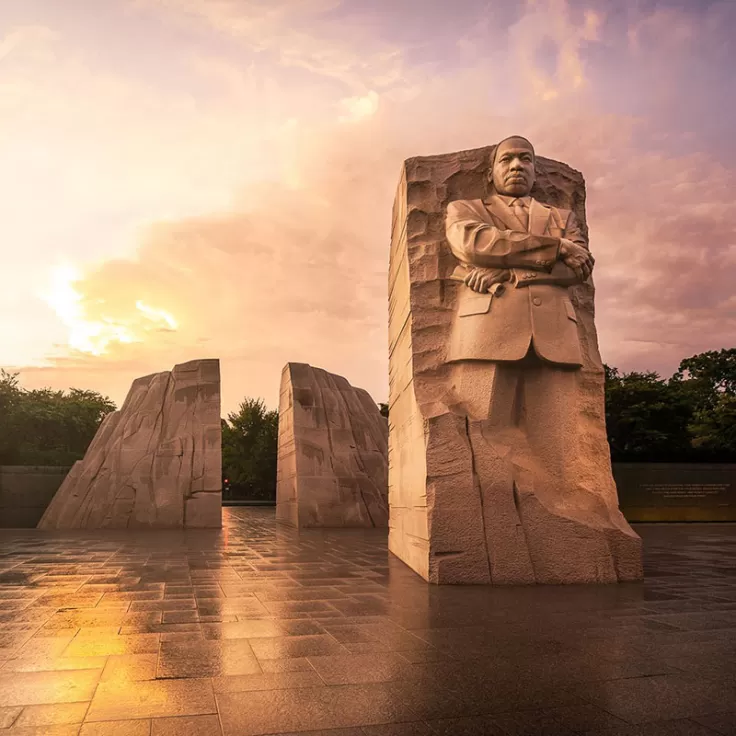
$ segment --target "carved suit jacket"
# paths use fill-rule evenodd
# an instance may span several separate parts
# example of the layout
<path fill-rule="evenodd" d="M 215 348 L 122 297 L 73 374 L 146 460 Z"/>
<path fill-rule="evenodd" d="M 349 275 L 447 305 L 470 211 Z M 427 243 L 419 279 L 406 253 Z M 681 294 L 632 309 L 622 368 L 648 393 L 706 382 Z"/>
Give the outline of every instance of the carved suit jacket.
<path fill-rule="evenodd" d="M 580 280 L 559 258 L 559 238 L 564 237 L 586 247 L 587 243 L 572 211 L 545 205 L 531 198 L 528 230 L 499 195 L 493 195 L 485 200 L 458 200 L 447 205 L 446 236 L 453 254 L 466 268 L 479 267 L 510 270 L 512 278 L 501 295 L 478 294 L 464 284 L 459 287 L 457 311 L 455 315 L 446 358 L 447 362 L 468 360 L 515 361 L 523 359 L 531 347 L 540 358 L 551 363 L 572 366 L 582 365 L 576 313 L 567 290 Z"/>

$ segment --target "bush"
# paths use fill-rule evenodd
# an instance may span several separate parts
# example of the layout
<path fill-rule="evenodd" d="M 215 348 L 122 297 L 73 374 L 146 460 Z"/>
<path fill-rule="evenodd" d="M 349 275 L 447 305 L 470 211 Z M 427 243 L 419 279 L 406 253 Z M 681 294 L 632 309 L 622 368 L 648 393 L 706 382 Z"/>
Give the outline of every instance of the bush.
<path fill-rule="evenodd" d="M 246 398 L 240 405 L 238 411 L 228 415 L 228 421 L 222 420 L 222 461 L 224 486 L 226 498 L 244 498 L 258 500 L 276 501 L 276 483 L 278 436 L 278 411 L 267 409 L 262 399 Z"/>
<path fill-rule="evenodd" d="M 68 466 L 83 457 L 104 416 L 116 408 L 114 403 L 107 397 L 93 391 L 71 389 L 67 392 L 47 389 L 25 390 L 19 386 L 17 374 L 10 374 L 0 369 L 0 464 L 15 465 L 53 465 Z"/>

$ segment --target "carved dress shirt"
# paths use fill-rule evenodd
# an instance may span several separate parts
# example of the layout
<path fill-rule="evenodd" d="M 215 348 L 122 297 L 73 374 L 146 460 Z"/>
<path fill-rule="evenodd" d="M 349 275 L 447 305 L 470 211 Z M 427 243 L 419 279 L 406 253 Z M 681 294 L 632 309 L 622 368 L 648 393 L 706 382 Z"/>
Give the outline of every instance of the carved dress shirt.
<path fill-rule="evenodd" d="M 516 197 L 505 195 L 499 195 L 499 197 L 510 209 L 523 227 L 523 232 L 528 232 L 529 228 L 529 209 L 531 202 L 531 196 L 521 197 Z"/>

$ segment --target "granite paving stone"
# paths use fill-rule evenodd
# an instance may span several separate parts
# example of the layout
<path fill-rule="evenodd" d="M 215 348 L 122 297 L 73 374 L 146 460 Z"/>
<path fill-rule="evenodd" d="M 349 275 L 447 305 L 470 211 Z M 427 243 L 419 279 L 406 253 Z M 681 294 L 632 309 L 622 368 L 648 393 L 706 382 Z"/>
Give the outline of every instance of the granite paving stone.
<path fill-rule="evenodd" d="M 303 687 L 319 687 L 325 682 L 316 671 L 309 669 L 303 669 L 294 671 L 266 673 L 248 675 L 219 677 L 213 678 L 214 691 L 217 693 L 291 689 Z"/>
<path fill-rule="evenodd" d="M 246 699 L 239 693 L 218 694 L 217 699 L 225 736 L 254 736 L 285 731 L 304 731 L 333 728 L 340 728 L 414 720 L 420 720 L 405 700 L 395 693 L 389 684 L 310 688 L 290 690 L 251 692 Z"/>
<path fill-rule="evenodd" d="M 630 723 L 641 723 L 650 721 L 682 719 L 717 712 L 723 704 L 736 702 L 736 687 L 684 673 L 631 678 L 584 684 L 580 686 L 580 696 Z"/>
<path fill-rule="evenodd" d="M 75 671 L 17 673 L 0 673 L 0 706 L 31 705 L 88 701 L 92 698 L 102 670 L 79 670 Z"/>
<path fill-rule="evenodd" d="M 93 697 L 86 720 L 91 721 L 119 720 L 127 718 L 144 718 L 216 714 L 216 709 L 211 679 L 162 680 L 139 682 L 128 688 L 121 688 L 118 682 L 111 681 L 100 683 Z"/>
<path fill-rule="evenodd" d="M 313 730 L 306 732 L 302 731 L 298 732 L 293 732 L 274 734 L 270 734 L 267 736 L 365 736 L 365 733 L 363 729 L 359 727 L 353 728 L 327 729 Z"/>
<path fill-rule="evenodd" d="M 26 706 L 15 722 L 14 727 L 38 727 L 48 725 L 82 723 L 86 714 L 89 704 L 88 702 L 80 702 L 76 703 L 58 703 L 54 704 Z"/>
<path fill-rule="evenodd" d="M 126 682 L 135 682 L 155 679 L 158 660 L 158 653 L 149 654 L 116 655 L 108 657 L 101 676 L 101 682 L 111 681 Z"/>
<path fill-rule="evenodd" d="M 14 723 L 22 711 L 22 707 L 6 707 L 0 706 L 0 729 L 7 729 Z"/>
<path fill-rule="evenodd" d="M 713 736 L 716 732 L 690 719 L 673 720 L 653 722 L 639 725 L 627 725 L 606 729 L 586 732 L 586 736 Z M 729 730 L 729 734 L 734 733 Z"/>
<path fill-rule="evenodd" d="M 185 733 L 188 736 L 222 736 L 222 731 L 218 716 L 214 715 L 206 715 L 202 716 L 169 718 L 157 718 L 152 720 L 151 729 L 151 736 L 180 736 Z"/>
<path fill-rule="evenodd" d="M 306 657 L 296 657 L 287 659 L 261 660 L 259 663 L 264 674 L 276 674 L 290 672 L 297 672 L 314 671 L 311 665 Z"/>
<path fill-rule="evenodd" d="M 736 707 L 732 705 L 733 709 L 726 712 L 713 713 L 706 715 L 694 717 L 691 720 L 716 732 L 725 736 L 736 733 Z"/>
<path fill-rule="evenodd" d="M 287 636 L 251 639 L 250 644 L 258 660 L 271 659 L 281 659 L 285 658 L 337 654 L 342 654 L 346 652 L 343 646 L 333 638 L 328 635 Z"/>
<path fill-rule="evenodd" d="M 341 685 L 383 682 L 411 677 L 412 665 L 398 654 L 387 652 L 380 653 L 324 656 L 309 656 L 308 660 L 322 679 L 328 685 Z"/>
<path fill-rule="evenodd" d="M 78 736 L 82 724 L 56 724 L 54 725 L 30 726 L 13 727 L 7 731 L 7 736 Z"/>
<path fill-rule="evenodd" d="M 505 587 L 428 585 L 387 551 L 385 529 L 295 530 L 276 524 L 272 508 L 225 508 L 223 530 L 42 532 L 0 529 L 0 733 L 87 736 L 249 735 L 376 736 L 583 734 L 594 736 L 699 736 L 736 734 L 736 524 L 635 525 L 644 540 L 646 578 L 641 584 Z"/>
<path fill-rule="evenodd" d="M 417 721 L 417 722 L 402 723 L 396 724 L 385 724 L 374 726 L 366 726 L 362 728 L 363 736 L 434 736 L 434 733 L 428 724 L 424 722 Z"/>
<path fill-rule="evenodd" d="M 159 656 L 157 674 L 157 679 L 179 679 L 191 677 L 212 677 L 217 676 L 259 674 L 261 669 L 250 645 L 247 640 L 237 640 L 224 642 L 220 640 L 209 640 L 193 641 L 186 639 L 179 641 L 162 641 Z"/>
<path fill-rule="evenodd" d="M 151 724 L 150 720 L 126 720 L 122 721 L 109 721 L 98 723 L 87 723 L 82 725 L 79 736 L 150 736 L 151 730 Z M 180 736 L 185 736 L 184 732 Z"/>

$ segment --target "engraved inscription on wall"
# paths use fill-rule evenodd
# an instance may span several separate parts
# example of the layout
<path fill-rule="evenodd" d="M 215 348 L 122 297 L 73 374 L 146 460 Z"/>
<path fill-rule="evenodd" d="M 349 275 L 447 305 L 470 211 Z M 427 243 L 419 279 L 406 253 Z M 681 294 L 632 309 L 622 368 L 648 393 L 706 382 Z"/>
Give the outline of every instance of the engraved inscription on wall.
<path fill-rule="evenodd" d="M 732 486 L 727 483 L 645 483 L 640 486 L 644 492 L 664 499 L 692 501 L 715 500 L 719 497 L 724 503 L 728 503 L 727 494 Z"/>
<path fill-rule="evenodd" d="M 644 507 L 736 507 L 736 465 L 645 463 L 614 463 L 614 475 L 617 485 L 621 508 Z"/>

